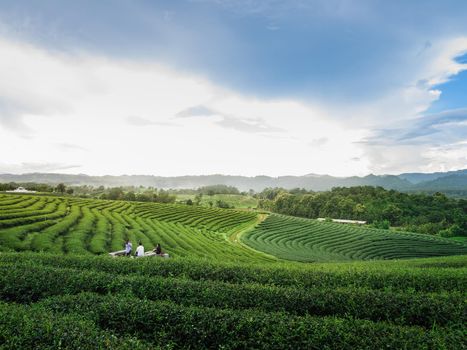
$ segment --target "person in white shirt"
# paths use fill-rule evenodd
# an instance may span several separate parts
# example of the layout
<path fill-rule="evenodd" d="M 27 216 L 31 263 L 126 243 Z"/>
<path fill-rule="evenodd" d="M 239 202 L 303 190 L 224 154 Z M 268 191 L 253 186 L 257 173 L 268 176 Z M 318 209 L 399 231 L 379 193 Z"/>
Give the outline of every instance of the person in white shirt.
<path fill-rule="evenodd" d="M 132 248 L 132 244 L 128 239 L 125 244 L 125 254 L 126 256 L 130 256 L 131 254 Z"/>
<path fill-rule="evenodd" d="M 139 244 L 136 250 L 135 256 L 138 257 L 143 257 L 144 255 L 144 247 L 140 241 Z"/>

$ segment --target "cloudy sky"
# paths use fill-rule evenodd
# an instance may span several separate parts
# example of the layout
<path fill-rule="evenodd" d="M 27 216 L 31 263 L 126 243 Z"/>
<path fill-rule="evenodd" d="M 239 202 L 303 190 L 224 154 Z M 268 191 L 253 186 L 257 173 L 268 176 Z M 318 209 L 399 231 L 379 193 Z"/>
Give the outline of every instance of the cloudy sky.
<path fill-rule="evenodd" d="M 430 172 L 467 168 L 467 2 L 463 0 L 388 1 L 368 0 L 190 0 L 180 1 L 118 0 L 42 1 L 0 0 L 0 173 L 45 172 L 103 174 L 150 174 L 168 176 L 191 174 L 298 175 L 312 173 L 338 175 L 394 174 L 415 171 Z"/>

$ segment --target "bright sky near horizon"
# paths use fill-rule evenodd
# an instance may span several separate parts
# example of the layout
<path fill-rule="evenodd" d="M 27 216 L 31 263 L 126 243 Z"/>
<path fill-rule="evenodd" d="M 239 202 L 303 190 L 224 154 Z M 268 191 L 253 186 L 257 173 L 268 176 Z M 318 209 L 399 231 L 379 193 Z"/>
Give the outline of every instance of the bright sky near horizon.
<path fill-rule="evenodd" d="M 53 172 L 99 175 L 146 174 L 166 176 L 222 173 L 234 175 L 301 175 L 312 173 L 340 176 L 457 170 L 467 167 L 467 1 L 462 1 L 286 0 L 194 0 L 176 1 L 120 0 L 43 1 L 0 0 L 0 173 Z"/>

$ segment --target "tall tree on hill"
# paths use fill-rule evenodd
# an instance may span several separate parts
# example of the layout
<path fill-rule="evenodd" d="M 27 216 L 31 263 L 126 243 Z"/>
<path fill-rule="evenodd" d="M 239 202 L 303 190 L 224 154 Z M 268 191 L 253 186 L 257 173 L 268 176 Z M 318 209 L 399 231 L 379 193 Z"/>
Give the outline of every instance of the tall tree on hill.
<path fill-rule="evenodd" d="M 199 193 L 195 195 L 194 202 L 196 205 L 200 205 L 201 199 L 202 201 L 203 193 Z"/>
<path fill-rule="evenodd" d="M 56 191 L 62 194 L 65 193 L 66 189 L 66 187 L 63 183 L 59 183 L 56 188 Z"/>

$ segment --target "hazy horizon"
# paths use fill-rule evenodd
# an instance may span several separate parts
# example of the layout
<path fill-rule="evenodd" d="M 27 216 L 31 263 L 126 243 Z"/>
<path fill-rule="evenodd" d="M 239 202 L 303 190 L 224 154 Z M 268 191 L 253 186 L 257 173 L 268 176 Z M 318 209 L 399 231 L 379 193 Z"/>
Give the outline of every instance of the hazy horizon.
<path fill-rule="evenodd" d="M 467 168 L 467 2 L 458 0 L 413 2 L 348 1 L 196 0 L 175 1 L 115 0 L 69 2 L 54 0 L 36 2 L 5 0 L 0 5 L 0 173 L 20 173 L 43 172 L 68 174 L 181 176 L 217 174 L 236 174 L 242 176 L 301 176 L 313 173 L 340 177 L 397 174 L 412 172 L 441 172 Z"/>
<path fill-rule="evenodd" d="M 328 174 L 321 174 L 311 173 L 295 175 L 288 174 L 270 175 L 265 174 L 245 175 L 237 174 L 217 173 L 191 174 L 190 173 L 179 175 L 166 176 L 166 175 L 143 173 L 135 174 L 126 173 L 118 174 L 104 174 L 106 173 L 98 174 L 78 173 L 68 172 L 69 173 L 61 172 L 45 172 L 35 171 L 37 172 L 13 173 L 0 173 L 0 175 L 15 175 L 19 176 L 31 174 L 44 174 L 61 175 L 84 176 L 98 176 L 96 177 L 112 176 L 116 177 L 123 176 L 143 176 L 166 177 L 171 177 L 210 176 L 221 176 L 244 177 L 254 178 L 255 177 L 262 177 L 262 176 L 274 178 L 281 177 L 289 177 L 287 176 L 298 177 L 312 176 L 321 177 L 328 176 L 340 178 L 350 177 L 354 176 L 361 177 L 372 176 L 370 175 L 379 176 L 397 176 L 402 174 L 409 173 L 431 174 L 436 172 L 411 172 L 388 174 L 389 173 L 380 174 L 370 173 L 362 175 L 336 176 Z M 467 170 L 467 168 L 460 169 L 452 170 L 444 172 L 439 172 L 442 173 L 453 172 Z"/>

